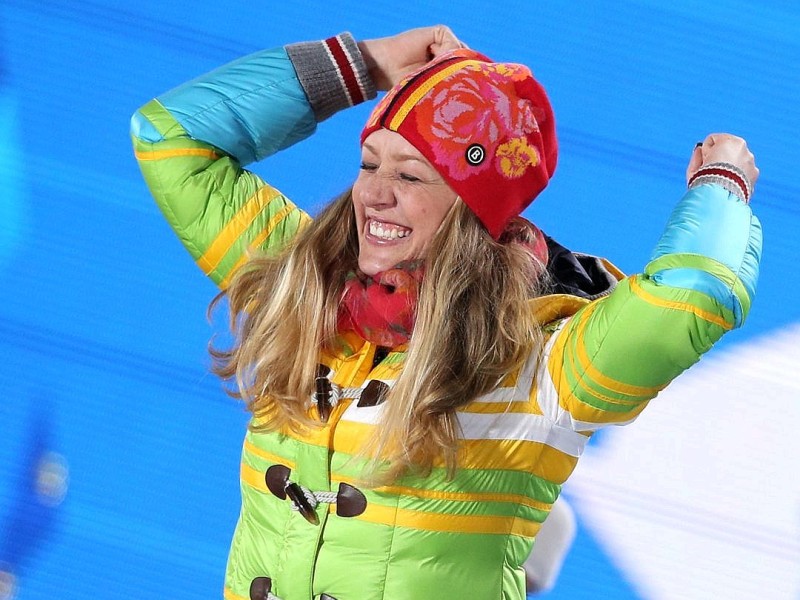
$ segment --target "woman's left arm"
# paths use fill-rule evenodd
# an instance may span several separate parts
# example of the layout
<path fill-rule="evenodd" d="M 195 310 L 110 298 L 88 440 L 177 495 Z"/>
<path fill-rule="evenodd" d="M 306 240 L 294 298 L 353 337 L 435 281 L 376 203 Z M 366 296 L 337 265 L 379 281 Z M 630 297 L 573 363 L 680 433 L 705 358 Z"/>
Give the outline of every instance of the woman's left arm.
<path fill-rule="evenodd" d="M 346 32 L 323 41 L 307 42 L 259 51 L 222 66 L 153 99 L 133 114 L 131 129 L 135 153 L 147 185 L 170 225 L 203 271 L 224 289 L 254 248 L 273 254 L 285 246 L 310 219 L 278 190 L 245 167 L 307 138 L 315 131 L 318 123 L 336 112 L 376 95 L 354 38 Z"/>
<path fill-rule="evenodd" d="M 674 378 L 694 363 L 725 333 L 744 324 L 755 293 L 761 254 L 762 230 L 749 205 L 749 196 L 759 173 L 743 139 L 725 134 L 713 134 L 695 150 L 687 172 L 690 187 L 673 212 L 645 272 L 623 280 L 609 296 L 584 307 L 552 337 L 546 353 L 546 367 L 552 393 L 543 395 L 543 409 L 560 424 L 579 431 L 592 431 L 609 424 L 624 424 L 634 419 L 649 401 Z"/>

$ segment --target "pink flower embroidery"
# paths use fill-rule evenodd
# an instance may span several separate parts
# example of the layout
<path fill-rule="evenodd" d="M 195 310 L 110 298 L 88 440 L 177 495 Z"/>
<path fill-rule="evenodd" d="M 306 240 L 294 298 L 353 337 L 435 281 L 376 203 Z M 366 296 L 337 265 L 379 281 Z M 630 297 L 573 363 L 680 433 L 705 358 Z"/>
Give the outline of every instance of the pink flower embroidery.
<path fill-rule="evenodd" d="M 508 177 L 519 177 L 527 166 L 538 164 L 538 152 L 524 141 L 525 136 L 538 129 L 533 107 L 530 101 L 518 98 L 516 94 L 506 88 L 514 78 L 524 78 L 525 74 L 521 69 L 519 73 L 507 66 L 484 64 L 457 73 L 440 83 L 434 92 L 423 98 L 415 108 L 418 126 L 423 137 L 429 139 L 437 164 L 447 167 L 452 178 L 462 180 L 494 165 L 498 172 Z M 478 166 L 470 166 L 463 160 L 465 148 L 472 143 L 481 143 L 490 153 L 499 152 L 498 143 L 504 143 L 507 147 L 503 151 L 506 162 L 489 160 Z M 525 143 L 526 148 L 516 145 L 507 145 L 518 138 Z"/>

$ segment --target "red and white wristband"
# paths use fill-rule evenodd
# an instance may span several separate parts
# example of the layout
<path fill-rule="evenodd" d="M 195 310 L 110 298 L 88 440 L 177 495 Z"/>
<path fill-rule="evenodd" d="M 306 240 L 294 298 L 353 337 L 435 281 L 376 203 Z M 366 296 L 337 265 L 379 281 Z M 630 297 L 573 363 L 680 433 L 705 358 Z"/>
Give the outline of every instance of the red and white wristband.
<path fill-rule="evenodd" d="M 701 167 L 689 178 L 688 185 L 690 189 L 703 184 L 714 184 L 719 185 L 748 204 L 752 193 L 752 186 L 747 176 L 743 170 L 732 164 L 723 162 L 705 164 Z"/>
<path fill-rule="evenodd" d="M 299 81 L 314 111 L 317 122 L 321 122 L 340 110 L 350 107 L 375 97 L 377 93 L 356 41 L 351 34 L 345 32 L 321 41 L 305 42 L 287 45 L 285 49 L 291 60 Z"/>

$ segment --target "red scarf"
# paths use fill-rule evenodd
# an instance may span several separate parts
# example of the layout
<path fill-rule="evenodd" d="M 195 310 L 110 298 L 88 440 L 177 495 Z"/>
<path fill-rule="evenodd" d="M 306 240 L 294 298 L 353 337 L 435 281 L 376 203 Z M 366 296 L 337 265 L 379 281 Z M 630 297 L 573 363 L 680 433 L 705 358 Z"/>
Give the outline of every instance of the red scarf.
<path fill-rule="evenodd" d="M 341 331 L 354 330 L 363 338 L 377 345 L 392 348 L 408 342 L 414 327 L 419 289 L 424 271 L 422 261 L 405 261 L 390 269 L 370 277 L 360 272 L 349 274 L 344 286 L 342 302 L 340 307 L 338 324 Z"/>
<path fill-rule="evenodd" d="M 424 273 L 424 264 L 422 260 L 401 262 L 393 268 L 370 277 L 360 272 L 350 273 L 346 280 L 338 317 L 338 327 L 340 331 L 353 330 L 366 340 L 383 347 L 393 348 L 409 342 L 414 328 L 419 290 Z M 499 239 L 500 243 L 520 243 L 539 261 L 536 265 L 547 265 L 548 251 L 544 236 L 537 227 L 522 217 L 516 217 L 509 222 Z"/>

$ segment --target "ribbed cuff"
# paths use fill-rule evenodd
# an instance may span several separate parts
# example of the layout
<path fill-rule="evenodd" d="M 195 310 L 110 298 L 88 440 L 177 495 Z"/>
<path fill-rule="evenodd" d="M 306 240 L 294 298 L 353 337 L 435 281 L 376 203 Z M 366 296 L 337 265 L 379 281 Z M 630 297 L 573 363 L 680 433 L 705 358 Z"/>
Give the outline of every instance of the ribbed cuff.
<path fill-rule="evenodd" d="M 752 185 L 745 173 L 739 168 L 732 164 L 723 162 L 705 164 L 697 170 L 689 179 L 688 186 L 690 188 L 705 184 L 714 184 L 719 185 L 735 195 L 748 204 L 752 193 Z"/>
<path fill-rule="evenodd" d="M 297 43 L 286 46 L 286 50 L 298 75 L 299 80 L 314 111 L 317 122 L 321 122 L 340 110 L 360 103 L 375 97 L 377 92 L 355 40 L 350 33 L 346 32 L 322 41 Z"/>

